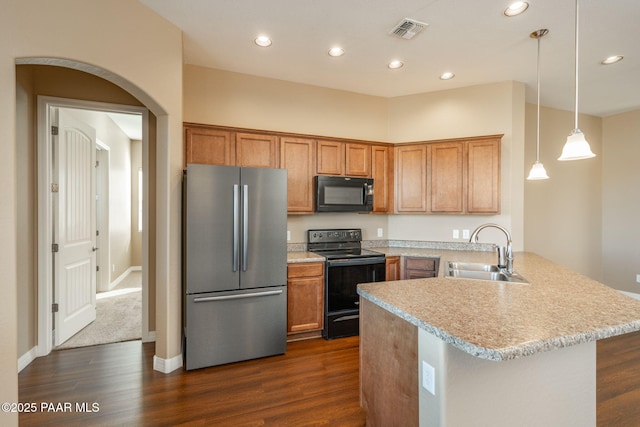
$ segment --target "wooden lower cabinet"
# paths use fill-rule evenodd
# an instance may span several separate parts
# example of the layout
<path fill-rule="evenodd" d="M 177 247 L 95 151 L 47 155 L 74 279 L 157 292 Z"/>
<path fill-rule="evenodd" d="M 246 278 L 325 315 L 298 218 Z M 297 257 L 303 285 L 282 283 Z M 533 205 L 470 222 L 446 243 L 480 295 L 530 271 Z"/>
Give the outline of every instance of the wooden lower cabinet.
<path fill-rule="evenodd" d="M 392 256 L 386 258 L 386 266 L 385 264 L 386 272 L 386 276 L 385 280 L 388 281 L 401 280 L 401 256 Z"/>
<path fill-rule="evenodd" d="M 294 340 L 320 336 L 323 328 L 324 312 L 324 262 L 315 262 L 311 263 L 288 263 L 287 294 L 287 332 L 289 341 Z"/>
<path fill-rule="evenodd" d="M 407 279 L 428 278 L 437 277 L 439 266 L 439 258 L 421 257 L 403 257 L 404 262 L 402 278 Z"/>

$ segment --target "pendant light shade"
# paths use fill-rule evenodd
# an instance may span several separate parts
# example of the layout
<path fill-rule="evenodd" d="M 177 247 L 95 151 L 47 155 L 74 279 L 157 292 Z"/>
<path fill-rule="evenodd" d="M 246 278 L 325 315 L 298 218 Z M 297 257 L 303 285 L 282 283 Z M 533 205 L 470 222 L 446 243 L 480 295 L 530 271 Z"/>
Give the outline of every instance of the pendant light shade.
<path fill-rule="evenodd" d="M 530 34 L 530 37 L 537 39 L 537 119 L 536 142 L 536 161 L 532 167 L 527 180 L 537 180 L 550 179 L 543 165 L 539 160 L 540 148 L 540 39 L 548 33 L 548 29 L 540 29 Z"/>
<path fill-rule="evenodd" d="M 527 178 L 527 180 L 540 180 L 549 179 L 549 177 L 543 165 L 543 164 L 538 161 L 536 161 L 533 165 Z"/>
<path fill-rule="evenodd" d="M 561 156 L 557 159 L 562 161 L 569 160 L 577 160 L 595 157 L 595 154 L 591 151 L 589 143 L 586 140 L 584 135 L 580 129 L 576 128 L 572 132 L 568 137 L 563 149 Z"/>
<path fill-rule="evenodd" d="M 562 161 L 573 160 L 577 160 L 595 157 L 595 155 L 591 150 L 589 145 L 584 135 L 578 126 L 578 85 L 579 77 L 578 71 L 579 45 L 578 41 L 579 33 L 579 8 L 578 4 L 579 0 L 576 0 L 575 5 L 575 125 L 574 129 L 568 137 L 563 149 L 562 153 L 558 160 Z"/>

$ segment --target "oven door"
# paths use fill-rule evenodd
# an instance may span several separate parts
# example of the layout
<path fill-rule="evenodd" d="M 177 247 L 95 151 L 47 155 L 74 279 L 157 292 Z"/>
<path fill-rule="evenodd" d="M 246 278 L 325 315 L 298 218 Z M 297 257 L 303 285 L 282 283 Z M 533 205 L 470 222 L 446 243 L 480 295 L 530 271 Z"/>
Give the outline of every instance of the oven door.
<path fill-rule="evenodd" d="M 385 257 L 376 257 L 374 258 L 357 258 L 326 261 L 325 311 L 325 326 L 323 334 L 326 339 L 359 335 L 359 296 L 357 292 L 357 285 L 361 283 L 385 281 Z"/>

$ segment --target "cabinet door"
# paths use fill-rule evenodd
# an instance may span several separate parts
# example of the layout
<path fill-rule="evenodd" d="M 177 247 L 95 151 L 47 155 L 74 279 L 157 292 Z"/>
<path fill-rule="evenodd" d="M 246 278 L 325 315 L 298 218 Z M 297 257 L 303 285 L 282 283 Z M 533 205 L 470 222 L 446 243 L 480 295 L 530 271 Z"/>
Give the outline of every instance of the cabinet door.
<path fill-rule="evenodd" d="M 192 163 L 218 165 L 235 165 L 234 146 L 232 136 L 230 132 L 187 125 L 185 128 L 185 163 Z"/>
<path fill-rule="evenodd" d="M 396 173 L 396 189 L 395 193 L 396 199 L 396 212 L 400 213 L 421 212 L 426 212 L 427 208 L 426 201 L 427 182 L 426 184 L 427 168 L 427 147 L 424 145 L 405 146 L 395 147 Z"/>
<path fill-rule="evenodd" d="M 473 141 L 467 142 L 467 165 L 468 169 L 467 186 L 467 212 L 483 214 L 492 213 L 499 213 L 500 209 L 500 139 Z"/>
<path fill-rule="evenodd" d="M 343 142 L 321 140 L 317 142 L 317 174 L 334 175 L 344 175 L 345 167 L 345 147 Z"/>
<path fill-rule="evenodd" d="M 371 146 L 367 144 L 353 143 L 345 143 L 345 176 L 371 177 Z"/>
<path fill-rule="evenodd" d="M 278 152 L 277 137 L 272 135 L 251 134 L 245 133 L 238 133 L 236 136 L 236 166 L 255 167 L 274 168 L 278 168 Z"/>
<path fill-rule="evenodd" d="M 372 146 L 372 173 L 371 175 L 374 180 L 374 199 L 373 212 L 382 213 L 390 213 L 394 210 L 392 209 L 393 195 L 393 147 Z"/>
<path fill-rule="evenodd" d="M 287 201 L 289 213 L 313 213 L 313 177 L 315 173 L 315 141 L 311 139 L 307 139 L 287 137 L 280 137 L 280 150 L 281 156 L 280 163 L 280 167 L 287 169 L 288 173 L 287 181 L 288 185 Z"/>
<path fill-rule="evenodd" d="M 430 278 L 438 276 L 439 258 L 423 257 L 404 257 L 403 279 Z"/>
<path fill-rule="evenodd" d="M 390 257 L 387 257 L 385 261 L 386 261 L 386 274 L 385 281 L 391 281 L 400 280 L 401 276 L 400 270 L 401 272 L 400 257 L 398 256 L 394 256 Z"/>
<path fill-rule="evenodd" d="M 288 265 L 288 270 L 287 293 L 288 297 L 287 308 L 287 333 L 299 333 L 323 329 L 324 311 L 324 263 L 297 263 Z"/>
<path fill-rule="evenodd" d="M 464 213 L 464 188 L 463 184 L 464 146 L 463 142 L 454 142 L 452 143 L 435 143 L 429 145 L 431 170 L 430 171 L 430 200 L 431 204 L 430 211 L 436 213 Z"/>

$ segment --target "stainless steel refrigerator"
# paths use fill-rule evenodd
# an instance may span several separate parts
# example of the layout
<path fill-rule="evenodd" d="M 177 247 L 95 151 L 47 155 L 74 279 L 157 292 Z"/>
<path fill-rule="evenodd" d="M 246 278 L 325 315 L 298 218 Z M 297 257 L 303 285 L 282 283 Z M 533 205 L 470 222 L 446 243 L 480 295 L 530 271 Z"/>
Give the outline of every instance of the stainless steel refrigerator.
<path fill-rule="evenodd" d="M 287 308 L 286 271 L 287 173 L 282 169 L 247 168 L 193 164 L 188 164 L 184 174 L 183 187 L 183 338 L 186 369 L 194 369 L 284 353 L 286 349 L 286 330 Z"/>

